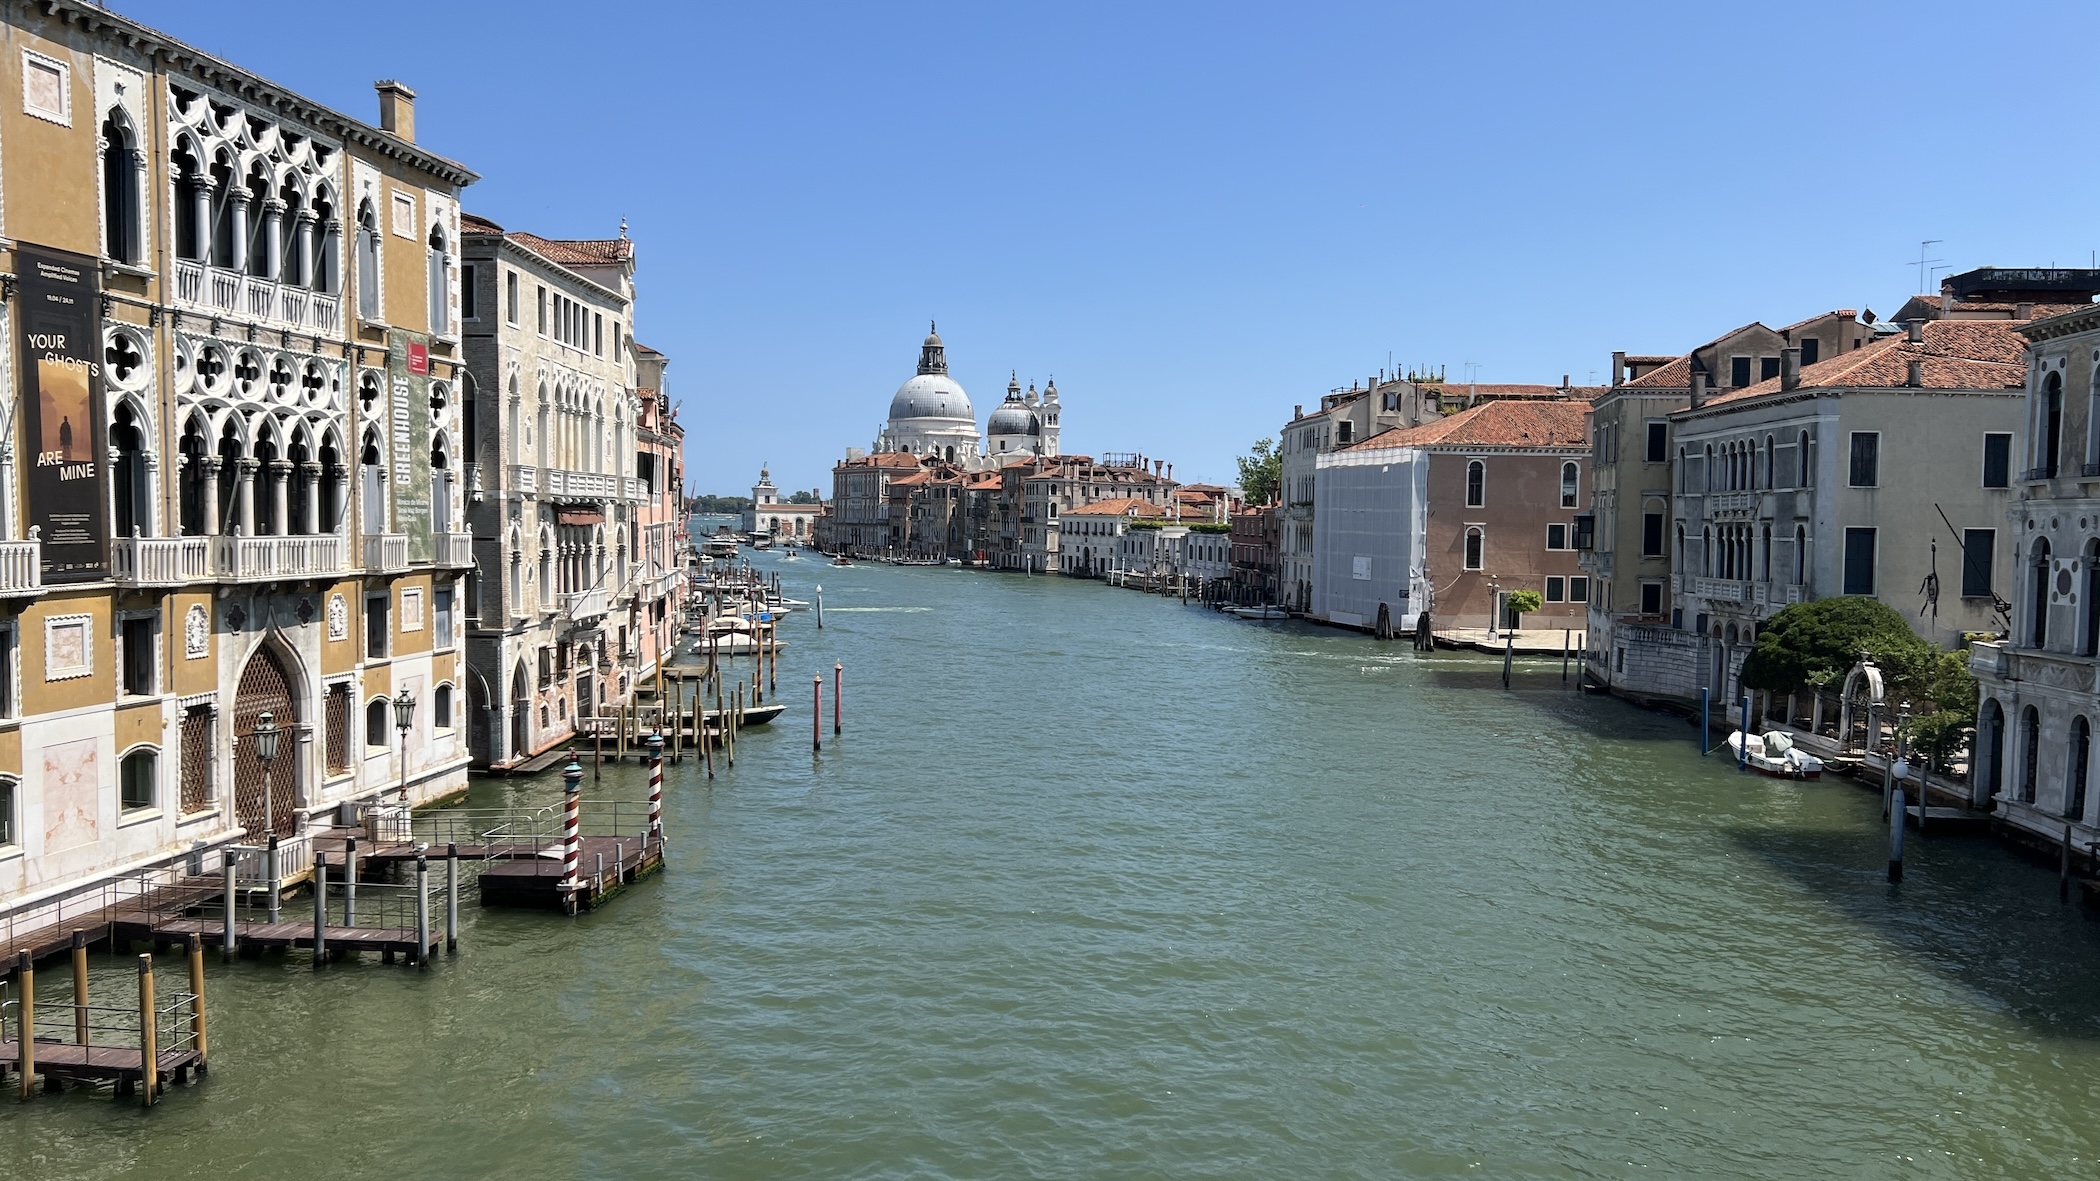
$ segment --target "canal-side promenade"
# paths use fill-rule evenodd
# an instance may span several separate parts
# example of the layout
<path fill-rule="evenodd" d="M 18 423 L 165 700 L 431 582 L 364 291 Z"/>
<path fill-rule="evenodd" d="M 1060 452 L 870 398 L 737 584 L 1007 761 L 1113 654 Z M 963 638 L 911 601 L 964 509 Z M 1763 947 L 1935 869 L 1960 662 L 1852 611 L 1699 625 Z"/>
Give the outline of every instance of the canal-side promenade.
<path fill-rule="evenodd" d="M 2054 900 L 2054 876 L 1983 840 L 1914 842 L 1904 884 L 1886 884 L 1877 801 L 1845 784 L 1776 783 L 1699 759 L 1680 721 L 1561 690 L 1557 662 L 1519 662 L 1514 692 L 1500 690 L 1500 660 L 1291 625 L 1254 625 L 1077 580 L 973 577 L 952 569 L 834 568 L 761 556 L 799 599 L 824 584 L 826 629 L 791 615 L 782 686 L 842 660 L 850 671 L 844 734 L 812 758 L 800 703 L 709 787 L 690 761 L 667 776 L 667 873 L 577 921 L 468 908 L 460 955 L 427 974 L 270 958 L 211 967 L 214 1073 L 150 1115 L 86 1095 L 0 1107 L 0 1171 L 11 1177 L 403 1176 L 726 1177 L 1303 1176 L 2033 1176 L 2093 1158 L 2089 1081 L 2100 1065 L 2100 942 L 2094 926 Z M 558 777 L 477 781 L 476 805 L 552 801 Z M 642 799 L 644 772 L 631 763 L 584 787 L 600 798 Z"/>

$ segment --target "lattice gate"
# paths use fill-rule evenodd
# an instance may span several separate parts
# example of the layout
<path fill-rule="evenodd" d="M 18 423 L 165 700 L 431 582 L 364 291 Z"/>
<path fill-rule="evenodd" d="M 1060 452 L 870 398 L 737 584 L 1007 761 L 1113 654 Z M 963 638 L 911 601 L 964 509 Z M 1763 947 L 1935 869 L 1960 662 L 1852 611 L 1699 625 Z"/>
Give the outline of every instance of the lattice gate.
<path fill-rule="evenodd" d="M 299 743 L 297 717 L 288 676 L 274 651 L 264 647 L 250 659 L 240 680 L 234 718 L 234 734 L 238 741 L 235 763 L 234 789 L 237 820 L 248 831 L 251 842 L 271 835 L 290 836 L 295 830 L 296 787 Z M 265 773 L 251 737 L 258 716 L 267 710 L 284 734 L 270 772 L 267 800 L 265 794 Z"/>

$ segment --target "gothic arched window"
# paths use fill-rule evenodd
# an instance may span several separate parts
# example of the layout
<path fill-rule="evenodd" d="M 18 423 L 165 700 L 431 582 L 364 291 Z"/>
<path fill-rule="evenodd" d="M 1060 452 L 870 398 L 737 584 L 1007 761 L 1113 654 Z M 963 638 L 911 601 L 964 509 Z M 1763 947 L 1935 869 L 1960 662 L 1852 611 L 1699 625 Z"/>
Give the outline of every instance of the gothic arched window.
<path fill-rule="evenodd" d="M 103 206 L 106 256 L 115 261 L 134 264 L 140 261 L 141 243 L 140 154 L 120 109 L 113 109 L 102 126 L 103 152 Z"/>

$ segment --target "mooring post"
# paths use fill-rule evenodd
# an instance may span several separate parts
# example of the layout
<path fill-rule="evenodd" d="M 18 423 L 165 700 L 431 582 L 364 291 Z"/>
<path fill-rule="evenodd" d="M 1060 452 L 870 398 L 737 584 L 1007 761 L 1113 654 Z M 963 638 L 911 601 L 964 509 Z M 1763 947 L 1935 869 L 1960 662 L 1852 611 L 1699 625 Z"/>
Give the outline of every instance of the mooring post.
<path fill-rule="evenodd" d="M 197 933 L 190 933 L 187 937 L 188 965 L 192 998 L 191 1025 L 193 1048 L 197 1056 L 197 1069 L 200 1074 L 208 1072 L 208 1049 L 205 998 L 204 960 L 202 939 Z"/>
<path fill-rule="evenodd" d="M 279 922 L 281 901 L 279 893 L 280 869 L 279 854 L 280 838 L 272 833 L 267 843 L 265 867 L 268 922 L 275 923 Z"/>
<path fill-rule="evenodd" d="M 17 1012 L 18 1021 L 17 1036 L 18 1055 L 17 1064 L 20 1097 L 25 1100 L 32 1096 L 35 1079 L 34 1032 L 34 1018 L 35 1000 L 33 963 L 27 950 L 18 953 L 15 968 L 15 988 L 18 1003 Z"/>
<path fill-rule="evenodd" d="M 236 931 L 236 916 L 238 857 L 231 849 L 222 849 L 222 867 L 224 879 L 222 958 L 229 961 L 235 956 L 237 948 Z"/>
<path fill-rule="evenodd" d="M 604 750 L 602 724 L 593 723 L 594 750 L 593 780 L 597 781 L 602 778 L 602 764 L 604 760 Z"/>
<path fill-rule="evenodd" d="M 2072 831 L 2069 824 L 2064 827 L 2061 845 L 2060 879 L 2059 888 L 2060 901 L 2068 902 L 2070 894 L 2071 840 Z"/>
<path fill-rule="evenodd" d="M 429 949 L 431 944 L 428 884 L 428 858 L 419 854 L 416 868 L 417 890 L 417 934 L 418 938 L 417 963 L 419 970 L 427 970 L 429 963 Z"/>
<path fill-rule="evenodd" d="M 663 740 L 661 734 L 653 735 L 649 741 L 649 807 L 647 832 L 661 837 L 662 823 Z"/>
<path fill-rule="evenodd" d="M 821 731 L 823 678 L 817 674 L 813 679 L 813 719 L 812 723 L 813 743 L 813 751 L 821 751 Z"/>
<path fill-rule="evenodd" d="M 459 928 L 458 896 L 459 890 L 459 856 L 456 843 L 447 843 L 447 862 L 446 949 L 449 954 L 456 954 Z"/>
<path fill-rule="evenodd" d="M 572 762 L 564 771 L 564 876 L 561 888 L 565 896 L 565 908 L 570 915 L 577 913 L 578 865 L 580 850 L 580 796 L 581 768 Z"/>
<path fill-rule="evenodd" d="M 834 703 L 834 735 L 842 732 L 843 689 L 842 691 L 843 671 L 842 662 L 835 662 L 834 671 L 833 697 Z"/>
<path fill-rule="evenodd" d="M 1571 638 L 1572 634 L 1570 629 L 1564 629 L 1562 673 L 1562 679 L 1564 686 L 1568 681 L 1571 650 Z"/>
<path fill-rule="evenodd" d="M 73 973 L 76 1045 L 88 1045 L 88 1002 L 89 998 L 87 972 L 88 966 L 87 942 L 84 930 L 76 929 L 72 932 L 71 959 Z"/>
<path fill-rule="evenodd" d="M 1699 739 L 1702 758 L 1709 754 L 1711 726 L 1710 719 L 1710 687 L 1702 686 L 1699 693 L 1701 729 Z"/>
<path fill-rule="evenodd" d="M 317 851 L 315 855 L 314 878 L 313 951 L 313 968 L 318 971 L 327 960 L 326 940 L 326 887 L 327 879 L 325 854 Z"/>
<path fill-rule="evenodd" d="M 159 1084 L 154 983 L 151 953 L 145 953 L 138 956 L 141 1068 L 141 1106 L 150 1107 L 154 1103 Z"/>
<path fill-rule="evenodd" d="M 823 597 L 821 585 L 816 586 L 815 601 L 816 627 L 820 630 L 824 629 L 823 614 Z"/>
<path fill-rule="evenodd" d="M 346 840 L 345 873 L 344 877 L 345 925 L 349 927 L 356 927 L 356 893 L 359 875 L 358 862 L 357 841 L 355 837 L 351 837 Z"/>
<path fill-rule="evenodd" d="M 1505 690 L 1509 690 L 1511 686 L 1513 667 L 1513 631 L 1505 631 L 1505 649 L 1503 665 L 1502 678 Z"/>
<path fill-rule="evenodd" d="M 1888 872 L 1888 880 L 1893 883 L 1903 881 L 1903 849 L 1905 814 L 1907 809 L 1907 795 L 1903 788 L 1899 787 L 1894 790 L 1893 805 L 1889 819 L 1890 830 L 1889 834 L 1890 848 Z"/>
<path fill-rule="evenodd" d="M 1740 698 L 1739 705 L 1740 724 L 1739 729 L 1738 772 L 1747 771 L 1747 742 L 1750 732 L 1750 697 L 1746 694 Z"/>

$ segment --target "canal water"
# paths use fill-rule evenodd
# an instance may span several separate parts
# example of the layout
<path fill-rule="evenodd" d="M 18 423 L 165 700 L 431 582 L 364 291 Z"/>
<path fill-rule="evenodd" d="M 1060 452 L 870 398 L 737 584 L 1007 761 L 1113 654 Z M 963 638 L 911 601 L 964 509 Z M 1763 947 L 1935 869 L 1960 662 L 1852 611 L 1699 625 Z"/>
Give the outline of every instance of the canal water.
<path fill-rule="evenodd" d="M 2056 900 L 2054 874 L 1976 838 L 1913 839 L 1906 883 L 1887 886 L 1878 797 L 1846 782 L 1777 784 L 1700 757 L 1683 722 L 1564 690 L 1557 661 L 1523 665 L 1505 693 L 1497 661 L 1288 625 L 1251 624 L 1099 584 L 948 569 L 838 568 L 762 555 L 800 598 L 822 582 L 826 630 L 792 617 L 779 691 L 794 707 L 710 786 L 692 763 L 667 770 L 668 873 L 582 919 L 467 910 L 462 952 L 427 975 L 367 961 L 314 972 L 298 957 L 210 966 L 216 1071 L 148 1114 L 88 1093 L 0 1107 L 0 1173 L 8 1177 L 1092 1178 L 1101 1177 L 2025 1177 L 2100 1173 L 2100 927 Z M 811 755 L 810 675 L 846 665 L 846 731 Z M 551 778 L 478 783 L 477 802 L 556 797 Z M 590 794 L 641 798 L 642 773 L 632 765 L 585 784 Z M 127 966 L 97 957 L 115 989 Z"/>

